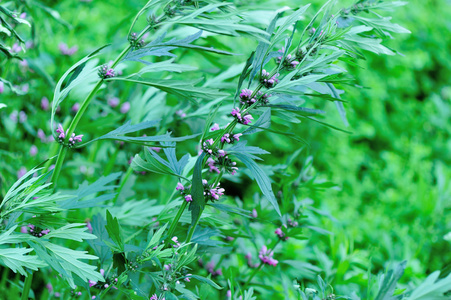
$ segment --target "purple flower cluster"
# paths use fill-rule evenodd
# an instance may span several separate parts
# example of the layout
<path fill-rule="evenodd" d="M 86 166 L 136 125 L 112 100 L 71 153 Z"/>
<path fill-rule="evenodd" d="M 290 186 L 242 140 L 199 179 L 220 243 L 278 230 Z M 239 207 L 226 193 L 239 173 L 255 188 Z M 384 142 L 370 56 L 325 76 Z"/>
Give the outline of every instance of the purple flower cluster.
<path fill-rule="evenodd" d="M 224 170 L 232 175 L 235 175 L 238 169 L 236 166 L 236 162 L 234 162 L 227 156 L 225 150 L 223 156 L 219 156 L 215 159 L 211 158 L 212 157 L 208 158 L 207 162 L 209 167 L 209 171 L 212 172 L 220 173 L 220 168 L 223 168 Z"/>
<path fill-rule="evenodd" d="M 251 123 L 253 119 L 253 118 L 249 113 L 245 113 L 244 117 L 242 114 L 242 113 L 239 108 L 235 108 L 231 111 L 231 115 L 234 116 L 237 121 L 242 124 L 247 125 Z"/>
<path fill-rule="evenodd" d="M 67 146 L 70 148 L 71 148 L 78 142 L 82 142 L 82 139 L 83 135 L 75 135 L 75 133 L 72 133 L 72 134 L 68 140 Z M 57 133 L 59 133 L 58 137 L 58 141 L 60 144 L 64 144 L 65 139 L 67 135 L 68 131 L 67 129 L 65 133 L 64 130 L 61 124 L 58 124 L 58 128 L 56 130 Z"/>
<path fill-rule="evenodd" d="M 203 143 L 202 149 L 206 154 L 216 156 L 223 156 L 225 155 L 225 151 L 214 146 L 214 141 L 213 139 L 209 139 L 204 142 Z"/>
<path fill-rule="evenodd" d="M 275 234 L 283 241 L 289 240 L 287 239 L 290 237 L 286 237 L 285 233 L 283 232 L 282 228 L 278 228 L 275 230 Z"/>
<path fill-rule="evenodd" d="M 99 77 L 103 79 L 110 78 L 114 77 L 116 75 L 114 69 L 110 68 L 107 64 L 103 64 L 99 69 L 98 73 Z"/>
<path fill-rule="evenodd" d="M 138 49 L 142 48 L 145 44 L 144 40 L 142 39 L 138 40 L 138 37 L 137 33 L 132 33 L 129 37 L 130 44 L 136 49 Z"/>
<path fill-rule="evenodd" d="M 42 230 L 36 226 L 32 224 L 29 224 L 29 225 L 21 227 L 21 232 L 24 233 L 28 233 L 33 236 L 37 237 L 41 237 L 45 235 L 49 234 L 50 230 L 48 229 Z"/>
<path fill-rule="evenodd" d="M 293 58 L 291 54 L 288 54 L 285 58 L 283 62 L 282 61 L 283 57 L 283 55 L 276 58 L 276 63 L 279 64 L 282 62 L 282 64 L 283 67 L 289 69 L 294 69 L 299 64 L 299 60 L 298 62 L 294 56 Z M 283 54 L 284 53 L 284 49 L 280 49 L 282 50 L 279 50 L 277 51 Z"/>
<path fill-rule="evenodd" d="M 76 46 L 74 46 L 70 48 L 64 43 L 60 43 L 59 45 L 59 49 L 62 55 L 68 56 L 72 56 L 73 55 L 78 51 L 78 47 Z"/>
<path fill-rule="evenodd" d="M 232 144 L 236 141 L 239 141 L 239 138 L 243 135 L 240 133 L 232 135 L 228 133 L 225 133 L 221 138 L 221 142 L 224 143 Z"/>
<path fill-rule="evenodd" d="M 250 106 L 251 105 L 257 101 L 258 100 L 254 97 L 256 96 L 252 96 L 253 92 L 252 90 L 247 89 L 243 89 L 240 94 L 239 96 L 240 98 L 240 103 L 242 104 L 246 104 Z"/>
<path fill-rule="evenodd" d="M 219 269 L 215 270 L 216 265 L 215 262 L 211 261 L 206 265 L 206 267 L 207 271 L 213 276 L 217 276 L 222 275 L 222 270 L 218 268 Z M 201 262 L 200 262 L 201 264 L 203 263 Z"/>
<path fill-rule="evenodd" d="M 211 200 L 212 202 L 218 200 L 220 196 L 224 195 L 225 190 L 224 188 L 220 188 L 220 183 L 217 184 L 215 188 L 213 185 L 209 185 L 207 180 L 203 179 L 202 181 L 204 189 L 204 196 L 206 201 Z"/>
<path fill-rule="evenodd" d="M 273 251 L 267 248 L 264 244 L 259 252 L 259 258 L 263 264 L 267 264 L 269 265 L 276 266 L 278 263 L 278 261 L 273 258 Z"/>
<path fill-rule="evenodd" d="M 189 190 L 189 187 L 187 187 L 183 186 L 180 182 L 178 184 L 177 182 L 176 190 L 179 191 L 184 198 L 186 202 L 192 202 L 193 200 L 191 195 L 186 192 L 186 190 Z"/>
<path fill-rule="evenodd" d="M 272 76 L 270 76 L 271 74 L 264 69 L 261 74 L 260 81 L 266 88 L 272 88 L 279 82 L 278 78 L 279 74 L 278 73 Z"/>

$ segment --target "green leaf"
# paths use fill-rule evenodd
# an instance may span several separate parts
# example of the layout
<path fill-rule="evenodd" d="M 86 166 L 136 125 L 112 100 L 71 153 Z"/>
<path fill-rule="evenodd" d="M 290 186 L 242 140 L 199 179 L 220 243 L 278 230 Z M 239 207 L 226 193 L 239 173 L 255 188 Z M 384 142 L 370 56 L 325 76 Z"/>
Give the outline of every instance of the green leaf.
<path fill-rule="evenodd" d="M 148 81 L 135 80 L 126 78 L 114 77 L 107 80 L 112 81 L 123 81 L 151 86 L 173 95 L 184 98 L 188 99 L 192 102 L 197 103 L 193 98 L 211 99 L 218 98 L 225 98 L 229 94 L 214 89 L 203 87 L 195 87 L 194 85 L 200 82 L 203 79 L 181 81 L 175 80 L 168 80 L 148 79 Z"/>
<path fill-rule="evenodd" d="M 88 229 L 85 223 L 73 223 L 64 226 L 55 230 L 50 231 L 50 233 L 45 236 L 46 239 L 55 238 L 69 239 L 81 242 L 84 240 L 89 239 L 94 239 L 98 238 L 94 235 L 87 232 L 85 231 Z"/>
<path fill-rule="evenodd" d="M 105 192 L 110 191 L 118 187 L 117 185 L 108 185 L 115 182 L 120 178 L 122 172 L 116 172 L 118 173 L 113 173 L 107 176 L 102 176 L 90 185 L 87 180 L 81 184 L 76 191 L 71 192 L 69 193 L 75 196 L 67 200 L 59 202 L 58 204 L 61 208 L 68 209 L 75 209 L 93 207 L 100 206 L 100 203 L 114 198 L 116 194 L 114 193 L 103 193 Z M 98 193 L 102 193 L 100 196 Z"/>
<path fill-rule="evenodd" d="M 223 288 L 210 279 L 202 276 L 196 275 L 191 275 L 188 277 L 196 279 L 211 286 L 216 289 L 221 289 Z"/>
<path fill-rule="evenodd" d="M 256 133 L 265 130 L 262 128 L 269 128 L 271 124 L 271 110 L 272 109 L 268 108 L 263 113 L 256 122 L 243 132 L 243 135 Z"/>
<path fill-rule="evenodd" d="M 402 276 L 407 265 L 407 261 L 404 261 L 396 266 L 394 270 L 390 270 L 384 275 L 383 280 L 379 288 L 379 290 L 375 300 L 390 300 L 398 299 L 401 297 L 394 297 L 393 295 L 395 291 L 396 285 L 399 280 Z"/>
<path fill-rule="evenodd" d="M 156 39 L 148 44 L 144 47 L 131 51 L 125 56 L 124 61 L 136 61 L 141 62 L 145 64 L 151 64 L 150 62 L 140 59 L 143 57 L 152 55 L 153 56 L 171 56 L 175 57 L 176 56 L 169 51 L 179 48 L 183 48 L 199 50 L 210 52 L 218 54 L 229 55 L 233 55 L 235 54 L 224 51 L 215 49 L 211 47 L 206 47 L 190 44 L 202 36 L 202 30 L 198 32 L 185 38 L 180 40 L 172 39 L 164 43 L 163 40 L 166 35 L 166 33 L 160 36 Z"/>
<path fill-rule="evenodd" d="M 21 275 L 26 276 L 28 275 L 24 268 L 32 269 L 36 271 L 40 268 L 48 266 L 38 258 L 40 257 L 33 255 L 26 255 L 34 249 L 16 247 L 17 248 L 6 248 L 0 249 L 0 264 L 10 269 L 15 273 L 19 272 Z"/>
<path fill-rule="evenodd" d="M 54 123 L 54 118 L 57 109 L 60 104 L 74 87 L 82 82 L 85 78 L 87 74 L 82 73 L 85 63 L 92 58 L 99 54 L 101 50 L 102 50 L 109 45 L 105 45 L 95 50 L 79 61 L 67 70 L 60 79 L 57 84 L 54 91 L 52 106 L 51 121 L 51 129 L 55 128 Z M 67 84 L 63 89 L 62 87 L 65 79 L 75 71 L 76 76 L 72 76 L 70 80 L 70 84 Z M 91 72 L 91 70 L 87 70 L 86 72 Z M 83 74 L 83 76 L 79 75 Z"/>
<path fill-rule="evenodd" d="M 191 195 L 193 200 L 189 206 L 189 211 L 191 211 L 191 219 L 193 225 L 200 216 L 200 214 L 203 210 L 205 206 L 204 189 L 202 182 L 202 178 L 203 160 L 205 156 L 204 152 L 203 152 L 198 158 L 194 167 L 193 173 L 193 177 L 191 191 Z"/>
<path fill-rule="evenodd" d="M 81 144 L 80 147 L 84 146 L 95 141 L 108 139 L 121 141 L 144 145 L 151 143 L 160 142 L 171 142 L 182 141 L 196 137 L 201 134 L 195 134 L 187 136 L 181 137 L 171 137 L 171 133 L 167 133 L 163 135 L 151 136 L 143 136 L 135 137 L 125 136 L 127 134 L 150 128 L 155 127 L 159 124 L 160 120 L 154 120 L 152 121 L 148 121 L 142 122 L 131 126 L 131 121 L 127 121 L 125 124 L 106 134 L 92 140 L 87 143 Z"/>
<path fill-rule="evenodd" d="M 436 271 L 432 273 L 415 289 L 413 291 L 405 300 L 418 300 L 425 299 L 444 300 L 449 299 L 449 295 L 445 295 L 445 293 L 451 290 L 451 273 L 446 277 L 439 279 L 440 271 Z"/>
<path fill-rule="evenodd" d="M 14 93 L 18 95 L 24 95 L 25 93 L 19 89 L 15 87 L 12 83 L 0 77 L 0 82 L 2 82 Z"/>
<path fill-rule="evenodd" d="M 242 154 L 236 153 L 235 156 L 242 162 L 246 165 L 246 167 L 250 170 L 261 190 L 264 195 L 273 206 L 276 211 L 280 216 L 281 214 L 277 200 L 274 195 L 271 185 L 270 179 L 264 172 L 253 160 L 246 156 Z"/>
<path fill-rule="evenodd" d="M 151 239 L 145 249 L 146 250 L 147 250 L 154 247 L 159 244 L 159 242 L 163 234 L 167 227 L 168 223 L 166 223 L 166 224 L 159 228 L 157 232 L 153 234 L 153 235 Z"/>
<path fill-rule="evenodd" d="M 148 65 L 144 67 L 138 72 L 130 75 L 125 78 L 137 77 L 141 76 L 143 74 L 157 72 L 176 72 L 180 73 L 186 71 L 191 71 L 196 70 L 199 68 L 186 65 L 182 65 L 173 63 L 174 59 L 171 59 L 166 61 L 153 63 Z"/>
<path fill-rule="evenodd" d="M 124 250 L 124 244 L 122 240 L 120 226 L 116 217 L 115 219 L 107 209 L 106 211 L 107 224 L 105 227 L 109 235 L 109 236 L 117 246 L 119 252 L 123 252 Z"/>

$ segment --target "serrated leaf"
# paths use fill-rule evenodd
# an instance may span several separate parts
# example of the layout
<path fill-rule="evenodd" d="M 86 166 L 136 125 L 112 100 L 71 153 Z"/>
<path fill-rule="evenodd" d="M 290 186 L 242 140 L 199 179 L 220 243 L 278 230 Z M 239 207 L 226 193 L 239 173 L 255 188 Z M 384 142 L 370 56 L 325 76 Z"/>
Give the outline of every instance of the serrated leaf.
<path fill-rule="evenodd" d="M 250 170 L 261 190 L 264 195 L 273 206 L 276 211 L 280 216 L 281 214 L 277 200 L 274 195 L 271 185 L 270 179 L 264 172 L 253 160 L 242 154 L 236 153 L 235 156 L 242 162 L 246 165 L 246 167 Z"/>
<path fill-rule="evenodd" d="M 181 141 L 193 138 L 198 136 L 201 134 L 195 134 L 183 137 L 171 137 L 171 133 L 167 133 L 163 135 L 151 136 L 146 136 L 132 137 L 125 135 L 127 134 L 150 128 L 157 126 L 161 120 L 154 120 L 152 121 L 148 121 L 142 122 L 131 126 L 131 121 L 127 121 L 125 124 L 106 134 L 81 145 L 80 146 L 84 146 L 95 141 L 108 139 L 121 141 L 139 144 L 145 145 L 149 143 L 164 142 L 172 142 Z"/>
<path fill-rule="evenodd" d="M 175 95 L 179 97 L 185 98 L 194 103 L 198 103 L 192 98 L 212 99 L 217 98 L 225 98 L 229 94 L 214 89 L 203 87 L 195 87 L 194 85 L 200 82 L 203 79 L 181 81 L 175 80 L 168 80 L 148 79 L 147 81 L 139 80 L 134 80 L 126 78 L 113 77 L 107 80 L 112 81 L 123 81 L 150 86 L 154 87 L 170 94 Z"/>
<path fill-rule="evenodd" d="M 404 261 L 399 264 L 393 270 L 389 270 L 385 275 L 384 279 L 379 288 L 379 290 L 375 300 L 385 300 L 398 299 L 398 297 L 394 297 L 393 295 L 395 291 L 396 285 L 399 280 L 402 276 L 406 267 L 408 261 Z"/>
<path fill-rule="evenodd" d="M 177 48 L 185 48 L 205 51 L 219 54 L 228 55 L 235 55 L 226 51 L 219 50 L 212 48 L 190 44 L 202 36 L 202 30 L 183 39 L 179 40 L 174 38 L 167 42 L 163 42 L 166 33 L 160 36 L 153 41 L 148 44 L 144 47 L 131 51 L 125 56 L 124 61 L 137 61 L 141 62 L 145 64 L 151 64 L 151 63 L 141 59 L 146 56 L 175 56 L 171 51 Z"/>
<path fill-rule="evenodd" d="M 90 239 L 94 239 L 98 238 L 94 235 L 87 232 L 85 231 L 88 229 L 85 223 L 72 223 L 51 231 L 45 237 L 46 239 L 55 238 L 68 239 L 77 241 L 82 242 L 83 240 Z"/>
<path fill-rule="evenodd" d="M 106 210 L 106 214 L 107 224 L 105 227 L 107 231 L 109 236 L 116 245 L 118 249 L 118 251 L 123 252 L 124 250 L 124 244 L 122 240 L 120 226 L 116 217 L 115 219 L 108 210 Z"/>
<path fill-rule="evenodd" d="M 28 275 L 24 268 L 32 269 L 36 271 L 40 268 L 48 266 L 38 258 L 40 257 L 33 255 L 26 255 L 34 249 L 26 248 L 17 248 L 6 248 L 0 249 L 0 264 L 10 269 L 15 273 L 19 272 L 21 275 L 26 276 Z"/>

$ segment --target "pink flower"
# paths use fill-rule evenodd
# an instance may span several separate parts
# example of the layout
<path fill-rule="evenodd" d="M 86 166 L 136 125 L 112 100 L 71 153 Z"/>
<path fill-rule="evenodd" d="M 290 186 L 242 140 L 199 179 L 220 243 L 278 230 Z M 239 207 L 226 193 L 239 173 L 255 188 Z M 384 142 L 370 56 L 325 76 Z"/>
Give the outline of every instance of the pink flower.
<path fill-rule="evenodd" d="M 220 172 L 219 168 L 215 166 L 215 160 L 210 157 L 210 158 L 207 159 L 207 162 L 210 169 L 208 170 L 211 172 L 215 172 L 219 174 Z"/>
<path fill-rule="evenodd" d="M 129 110 L 130 108 L 130 104 L 129 102 L 125 102 L 121 105 L 120 110 L 120 111 L 122 114 L 126 114 Z"/>
<path fill-rule="evenodd" d="M 73 55 L 78 51 L 78 47 L 76 46 L 74 46 L 70 48 L 64 43 L 60 43 L 59 45 L 59 49 L 62 55 L 68 56 L 72 56 Z"/>
<path fill-rule="evenodd" d="M 181 191 L 182 191 L 186 188 L 180 183 L 181 182 L 177 183 L 176 190 Z"/>
<path fill-rule="evenodd" d="M 22 226 L 20 230 L 21 233 L 28 233 L 28 227 L 26 226 Z"/>
<path fill-rule="evenodd" d="M 79 103 L 75 103 L 72 107 L 71 110 L 76 113 L 76 111 L 77 113 L 80 107 L 80 104 Z"/>
<path fill-rule="evenodd" d="M 107 100 L 109 106 L 113 108 L 117 107 L 118 106 L 120 101 L 119 98 L 115 97 L 111 97 L 113 98 L 109 98 L 108 101 Z"/>
<path fill-rule="evenodd" d="M 87 227 L 89 232 L 92 233 L 93 232 L 93 228 L 91 223 L 89 222 L 91 221 L 87 221 L 86 224 Z"/>
<path fill-rule="evenodd" d="M 33 144 L 30 148 L 30 156 L 35 156 L 38 152 L 38 148 L 34 145 Z"/>
<path fill-rule="evenodd" d="M 17 174 L 17 178 L 19 179 L 24 176 L 27 172 L 27 169 L 23 166 L 18 170 Z"/>
<path fill-rule="evenodd" d="M 151 298 L 148 300 L 158 300 L 158 296 L 155 294 L 153 294 Z"/>
<path fill-rule="evenodd" d="M 1 95 L 4 91 L 4 84 L 1 80 L 0 82 L 0 93 Z"/>
<path fill-rule="evenodd" d="M 278 263 L 278 261 L 273 258 L 273 251 L 272 251 L 265 246 L 264 244 L 259 252 L 259 258 L 263 264 L 267 264 L 269 265 L 276 266 Z"/>
<path fill-rule="evenodd" d="M 213 131 L 219 130 L 220 128 L 218 124 L 216 122 L 211 128 L 210 130 Z"/>
<path fill-rule="evenodd" d="M 257 218 L 258 216 L 256 209 L 253 209 L 252 212 L 252 216 L 253 218 Z"/>
<path fill-rule="evenodd" d="M 193 200 L 191 195 L 187 195 L 186 194 L 185 199 L 187 202 L 192 202 Z"/>
<path fill-rule="evenodd" d="M 183 110 L 178 110 L 175 112 L 177 116 L 178 115 L 180 118 L 185 118 L 186 117 L 186 113 L 183 112 Z"/>
<path fill-rule="evenodd" d="M 240 133 L 233 135 L 233 138 L 237 141 L 239 141 L 239 138 L 243 135 Z"/>
<path fill-rule="evenodd" d="M 56 130 L 57 134 L 58 132 L 59 134 L 58 138 L 61 139 L 65 139 L 66 135 L 66 133 L 65 133 L 63 128 L 61 124 L 58 124 L 58 126 Z"/>
<path fill-rule="evenodd" d="M 49 104 L 49 100 L 45 97 L 44 96 L 41 100 L 41 108 L 45 111 L 47 111 L 48 110 L 50 106 Z"/>

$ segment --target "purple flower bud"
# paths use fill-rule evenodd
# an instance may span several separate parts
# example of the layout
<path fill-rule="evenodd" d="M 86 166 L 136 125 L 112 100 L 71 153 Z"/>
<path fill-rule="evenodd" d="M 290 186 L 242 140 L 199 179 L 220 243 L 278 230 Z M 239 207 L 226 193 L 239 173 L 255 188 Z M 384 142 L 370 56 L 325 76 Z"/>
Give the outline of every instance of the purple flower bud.
<path fill-rule="evenodd" d="M 9 116 L 11 120 L 15 123 L 17 123 L 18 119 L 18 113 L 17 111 L 13 111 L 10 115 L 11 116 Z"/>
<path fill-rule="evenodd" d="M 89 232 L 92 233 L 93 232 L 93 228 L 91 223 L 89 222 L 91 221 L 87 221 L 86 224 L 87 227 Z"/>
<path fill-rule="evenodd" d="M 4 91 L 4 84 L 1 80 L 0 82 L 0 93 L 1 95 Z"/>
<path fill-rule="evenodd" d="M 78 102 L 74 104 L 71 109 L 73 113 L 74 111 L 75 113 L 78 112 L 79 108 L 80 108 L 80 104 Z"/>
<path fill-rule="evenodd" d="M 21 233 L 28 233 L 28 227 L 26 226 L 22 226 L 20 230 Z"/>
<path fill-rule="evenodd" d="M 186 194 L 185 199 L 187 202 L 192 202 L 193 200 L 191 195 L 187 195 Z"/>
<path fill-rule="evenodd" d="M 19 122 L 22 123 L 26 122 L 27 118 L 27 114 L 23 111 L 20 111 L 19 114 Z"/>
<path fill-rule="evenodd" d="M 46 287 L 50 294 L 51 291 L 52 293 L 53 287 L 51 283 L 47 283 Z"/>
<path fill-rule="evenodd" d="M 240 133 L 233 135 L 233 138 L 237 141 L 239 141 L 239 138 L 243 135 Z"/>
<path fill-rule="evenodd" d="M 27 172 L 27 169 L 23 166 L 18 170 L 17 174 L 17 178 L 19 179 L 24 176 Z"/>
<path fill-rule="evenodd" d="M 114 108 L 118 106 L 120 102 L 119 98 L 115 97 L 111 97 L 113 98 L 109 98 L 107 102 L 108 102 L 108 105 L 113 108 Z"/>
<path fill-rule="evenodd" d="M 252 212 L 252 216 L 253 218 L 257 218 L 258 216 L 256 209 L 253 209 Z"/>
<path fill-rule="evenodd" d="M 148 300 L 158 300 L 158 296 L 155 294 L 153 294 L 151 298 Z"/>
<path fill-rule="evenodd" d="M 22 47 L 17 43 L 13 43 L 15 44 L 12 46 L 11 52 L 15 54 L 16 54 L 22 51 Z"/>
<path fill-rule="evenodd" d="M 120 110 L 120 111 L 122 114 L 126 114 L 129 110 L 130 108 L 130 104 L 129 102 L 125 102 L 121 105 Z"/>
<path fill-rule="evenodd" d="M 57 134 L 58 132 L 59 134 L 58 138 L 61 139 L 65 139 L 66 135 L 66 133 L 65 133 L 63 128 L 61 124 L 58 124 L 58 126 L 56 130 Z"/>
<path fill-rule="evenodd" d="M 177 184 L 176 190 L 181 191 L 182 191 L 186 188 L 179 182 Z"/>
<path fill-rule="evenodd" d="M 76 46 L 70 48 L 64 43 L 60 43 L 59 45 L 59 49 L 62 55 L 68 56 L 72 56 L 73 55 L 78 51 L 78 47 Z"/>
<path fill-rule="evenodd" d="M 174 113 L 177 113 L 175 114 L 182 118 L 185 118 L 186 117 L 186 113 L 183 112 L 183 110 L 178 110 Z"/>
<path fill-rule="evenodd" d="M 29 151 L 30 156 L 35 156 L 38 152 L 38 148 L 34 145 L 33 144 L 30 148 L 30 153 Z"/>
<path fill-rule="evenodd" d="M 45 97 L 44 96 L 41 100 L 41 108 L 45 111 L 47 111 L 48 110 L 50 106 L 49 105 L 49 100 Z"/>
<path fill-rule="evenodd" d="M 216 122 L 211 128 L 210 130 L 213 131 L 219 130 L 220 128 L 218 124 Z"/>

